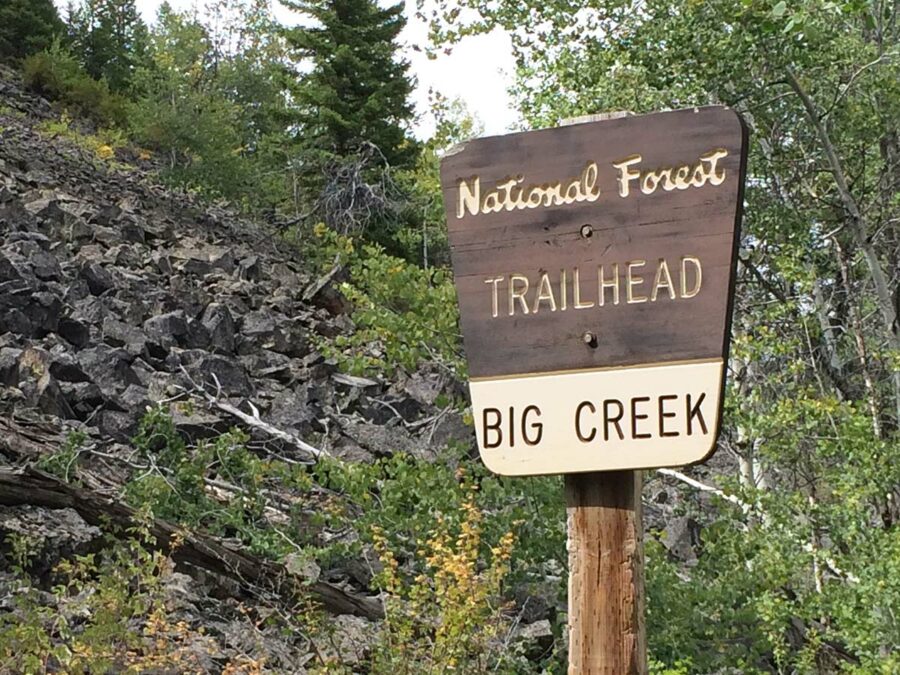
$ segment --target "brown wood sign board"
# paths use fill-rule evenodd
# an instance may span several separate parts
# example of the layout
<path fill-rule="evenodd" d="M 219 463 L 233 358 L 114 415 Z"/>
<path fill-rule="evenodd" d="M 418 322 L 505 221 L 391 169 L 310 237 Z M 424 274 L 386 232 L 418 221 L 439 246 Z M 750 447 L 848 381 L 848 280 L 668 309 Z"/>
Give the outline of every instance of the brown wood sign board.
<path fill-rule="evenodd" d="M 714 450 L 720 421 L 747 150 L 747 132 L 738 114 L 724 107 L 705 107 L 609 120 L 473 140 L 451 151 L 441 164 L 442 181 L 478 442 L 483 461 L 495 472 L 511 475 L 566 473 L 681 465 L 703 460 Z"/>

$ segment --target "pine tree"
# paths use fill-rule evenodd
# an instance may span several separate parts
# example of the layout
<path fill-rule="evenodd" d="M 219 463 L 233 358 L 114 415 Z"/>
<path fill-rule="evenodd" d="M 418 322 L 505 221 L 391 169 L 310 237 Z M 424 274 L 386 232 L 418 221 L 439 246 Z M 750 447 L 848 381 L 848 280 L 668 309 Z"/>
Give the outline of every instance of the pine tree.
<path fill-rule="evenodd" d="M 64 27 L 52 0 L 1 0 L 0 5 L 0 59 L 20 59 L 49 47 L 55 36 L 60 35 Z"/>
<path fill-rule="evenodd" d="M 294 100 L 299 110 L 299 142 L 305 165 L 313 171 L 331 161 L 345 159 L 357 153 L 368 144 L 376 146 L 387 163 L 394 168 L 409 168 L 415 161 L 417 148 L 403 126 L 413 117 L 413 108 L 408 99 L 414 83 L 407 74 L 409 63 L 397 58 L 397 37 L 404 26 L 403 2 L 382 9 L 374 0 L 288 0 L 284 4 L 314 20 L 317 25 L 296 27 L 286 31 L 287 42 L 300 57 L 308 59 L 312 66 L 311 71 L 299 77 L 291 88 Z"/>
<path fill-rule="evenodd" d="M 135 70 L 147 58 L 148 31 L 136 7 L 136 0 L 84 0 L 81 6 L 70 11 L 69 24 L 73 50 L 89 73 L 97 79 L 105 78 L 113 91 L 124 91 L 130 87 Z"/>

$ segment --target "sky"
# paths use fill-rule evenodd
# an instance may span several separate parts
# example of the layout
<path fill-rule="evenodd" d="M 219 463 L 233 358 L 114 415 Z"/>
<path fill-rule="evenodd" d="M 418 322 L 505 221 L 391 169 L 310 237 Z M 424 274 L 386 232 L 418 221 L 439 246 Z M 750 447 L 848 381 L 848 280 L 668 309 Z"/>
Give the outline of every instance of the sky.
<path fill-rule="evenodd" d="M 417 79 L 417 86 L 413 96 L 418 116 L 415 128 L 416 136 L 425 140 L 433 132 L 434 122 L 429 112 L 428 93 L 431 88 L 449 98 L 459 97 L 483 124 L 485 135 L 502 134 L 516 123 L 517 116 L 507 92 L 514 70 L 511 45 L 508 35 L 498 31 L 488 35 L 467 37 L 447 55 L 443 54 L 430 61 L 423 52 L 414 51 L 410 46 L 426 44 L 427 26 L 415 18 L 415 0 L 406 0 L 407 27 L 400 36 L 405 48 L 404 54 L 411 64 L 410 72 Z M 154 20 L 159 6 L 164 0 L 137 0 L 138 9 L 149 24 Z M 275 12 L 278 19 L 289 25 L 297 23 L 297 15 L 275 1 Z M 177 10 L 189 10 L 199 3 L 195 0 L 169 0 L 170 5 Z M 62 8 L 67 0 L 55 0 Z"/>

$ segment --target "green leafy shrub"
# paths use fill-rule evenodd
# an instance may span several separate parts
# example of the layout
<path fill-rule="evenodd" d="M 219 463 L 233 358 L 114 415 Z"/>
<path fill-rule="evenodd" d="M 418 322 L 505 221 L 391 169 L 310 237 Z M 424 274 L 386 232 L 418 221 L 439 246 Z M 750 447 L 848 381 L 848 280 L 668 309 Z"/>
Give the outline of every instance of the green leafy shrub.
<path fill-rule="evenodd" d="M 38 53 L 26 58 L 23 64 L 24 79 L 27 86 L 45 97 L 59 102 L 72 111 L 90 119 L 100 126 L 113 126 L 124 127 L 127 122 L 127 107 L 126 100 L 120 96 L 112 93 L 104 80 L 95 80 L 84 70 L 72 54 L 57 42 L 47 50 Z"/>
<path fill-rule="evenodd" d="M 119 129 L 99 129 L 94 133 L 85 133 L 72 124 L 71 117 L 64 112 L 58 120 L 48 120 L 38 126 L 39 131 L 51 138 L 62 137 L 91 153 L 95 159 L 104 162 L 109 162 L 119 168 L 129 168 L 124 164 L 115 162 L 116 152 L 125 146 L 126 142 L 124 132 Z"/>
<path fill-rule="evenodd" d="M 159 517 L 217 535 L 239 538 L 254 553 L 278 559 L 296 549 L 295 537 L 300 536 L 289 523 L 284 531 L 270 523 L 267 507 L 266 487 L 276 485 L 295 489 L 302 493 L 311 484 L 303 466 L 259 457 L 247 448 L 248 436 L 237 429 L 190 447 L 178 434 L 168 410 L 161 406 L 153 409 L 144 417 L 132 444 L 148 462 L 148 470 L 141 473 L 126 486 L 126 495 L 131 504 L 152 509 Z"/>
<path fill-rule="evenodd" d="M 87 437 L 83 430 L 69 432 L 63 445 L 57 452 L 42 456 L 37 463 L 38 468 L 55 475 L 67 482 L 72 482 L 75 476 L 79 456 Z"/>
<path fill-rule="evenodd" d="M 505 533 L 487 555 L 483 556 L 484 514 L 476 504 L 476 487 L 471 483 L 466 486 L 467 493 L 459 509 L 460 522 L 454 526 L 439 517 L 429 539 L 420 542 L 417 553 L 424 570 L 411 579 L 403 573 L 381 527 L 373 528 L 372 537 L 384 569 L 376 581 L 387 593 L 386 614 L 372 669 L 376 673 L 462 672 L 521 672 L 521 667 L 508 643 L 513 627 L 512 618 L 504 613 L 507 604 L 502 600 L 502 585 L 508 574 L 515 538 L 511 531 Z"/>
<path fill-rule="evenodd" d="M 356 374 L 379 372 L 390 373 L 397 369 L 414 370 L 423 362 L 427 361 L 439 364 L 461 378 L 465 376 L 465 366 L 461 351 L 456 293 L 451 272 L 446 269 L 425 269 L 388 254 L 377 244 L 358 245 L 353 238 L 340 235 L 320 224 L 314 228 L 315 243 L 312 255 L 325 269 L 337 261 L 348 268 L 350 279 L 340 287 L 354 305 L 353 318 L 357 329 L 349 335 L 341 335 L 323 345 L 329 356 L 335 357 L 344 369 Z"/>
<path fill-rule="evenodd" d="M 62 561 L 54 571 L 53 603 L 47 603 L 24 572 L 29 557 L 22 544 L 13 544 L 13 567 L 17 591 L 13 596 L 11 611 L 0 615 L 0 671 L 28 673 L 58 672 L 77 673 L 101 673 L 108 672 L 141 673 L 151 669 L 186 670 L 199 668 L 199 664 L 187 645 L 195 639 L 204 639 L 183 623 L 173 623 L 168 619 L 164 583 L 173 570 L 172 560 L 160 552 L 151 552 L 152 540 L 145 525 L 136 525 L 122 542 L 110 539 L 102 551 Z"/>

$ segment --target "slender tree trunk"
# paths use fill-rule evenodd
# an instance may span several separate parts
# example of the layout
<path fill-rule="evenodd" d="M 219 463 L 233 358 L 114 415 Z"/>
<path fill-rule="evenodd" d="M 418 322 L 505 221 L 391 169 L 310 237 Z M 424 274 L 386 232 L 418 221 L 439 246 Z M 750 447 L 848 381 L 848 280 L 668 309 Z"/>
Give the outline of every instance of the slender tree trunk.
<path fill-rule="evenodd" d="M 864 380 L 869 411 L 872 418 L 873 430 L 876 437 L 881 439 L 882 435 L 879 413 L 878 395 L 868 365 L 868 356 L 862 322 L 858 308 L 852 299 L 852 281 L 848 264 L 839 243 L 834 239 L 834 246 L 839 264 L 843 281 L 848 297 L 849 316 L 857 354 Z"/>
<path fill-rule="evenodd" d="M 900 351 L 900 334 L 895 331 L 897 319 L 896 309 L 892 299 L 887 276 L 882 268 L 874 247 L 870 239 L 866 220 L 855 198 L 850 189 L 839 157 L 815 104 L 800 83 L 791 69 L 787 67 L 786 71 L 788 83 L 800 99 L 824 150 L 840 197 L 846 213 L 845 222 L 857 247 L 862 253 L 867 265 L 883 321 L 886 340 L 891 349 Z M 895 413 L 897 422 L 900 423 L 900 369 L 893 373 Z"/>

